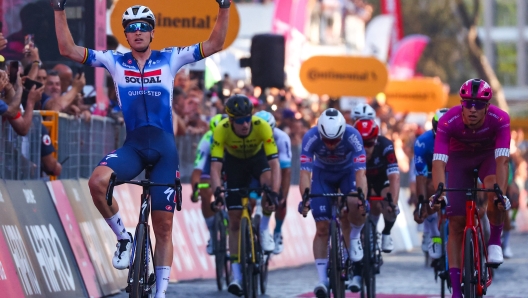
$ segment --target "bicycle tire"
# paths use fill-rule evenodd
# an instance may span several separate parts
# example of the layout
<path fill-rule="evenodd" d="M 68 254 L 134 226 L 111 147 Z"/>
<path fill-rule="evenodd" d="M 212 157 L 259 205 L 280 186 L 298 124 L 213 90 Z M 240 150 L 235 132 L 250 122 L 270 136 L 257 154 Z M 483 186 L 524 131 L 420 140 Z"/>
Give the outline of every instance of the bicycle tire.
<path fill-rule="evenodd" d="M 474 247 L 475 249 L 473 238 L 473 232 L 471 229 L 467 229 L 465 234 L 464 257 L 464 267 L 462 272 L 463 276 L 464 288 L 463 287 L 464 293 L 464 298 L 476 298 L 476 288 L 474 282 L 473 283 L 475 269 L 474 258 Z"/>
<path fill-rule="evenodd" d="M 367 298 L 375 298 L 375 259 L 376 255 L 375 244 L 377 240 L 370 218 L 368 218 L 363 228 L 363 237 L 364 241 L 363 248 L 364 253 L 363 262 L 363 282 L 365 286 L 366 294 Z"/>
<path fill-rule="evenodd" d="M 345 298 L 345 288 L 344 281 L 341 277 L 341 259 L 342 261 L 341 251 L 338 245 L 337 225 L 335 219 L 331 223 L 331 239 L 330 262 L 330 283 L 333 295 L 333 297 L 338 298 Z"/>
<path fill-rule="evenodd" d="M 486 286 L 488 278 L 488 270 L 486 264 L 486 257 L 484 253 L 484 244 L 481 233 L 478 233 L 478 242 L 480 258 L 480 275 L 478 281 L 481 285 L 483 289 L 483 295 L 479 295 L 476 297 L 484 297 L 482 296 L 486 294 Z"/>
<path fill-rule="evenodd" d="M 146 267 L 145 264 L 145 246 L 146 230 L 144 224 L 139 224 L 137 228 L 136 239 L 136 244 L 133 265 L 132 281 L 131 286 L 130 298 L 142 298 L 144 293 L 143 294 L 144 285 L 139 281 L 143 278 L 144 279 L 145 273 L 144 271 Z"/>
<path fill-rule="evenodd" d="M 224 225 L 222 216 L 221 212 L 217 212 L 214 217 L 213 239 L 211 239 L 214 250 L 215 255 L 216 277 L 217 287 L 219 291 L 223 291 L 224 275 L 224 266 L 226 266 L 226 228 Z"/>
<path fill-rule="evenodd" d="M 241 263 L 240 266 L 242 268 L 243 286 L 244 298 L 253 298 L 253 265 L 251 259 L 251 251 L 249 225 L 247 218 L 242 218 L 240 228 L 240 248 L 239 255 Z"/>
<path fill-rule="evenodd" d="M 446 249 L 445 245 L 446 241 L 445 242 L 446 237 L 445 232 L 445 226 L 444 228 L 445 223 L 445 219 L 441 219 L 440 224 L 440 235 L 442 243 L 442 256 L 439 260 L 439 267 L 442 268 L 442 271 L 445 271 L 445 258 L 447 257 L 446 253 Z M 441 298 L 445 298 L 445 293 L 446 283 L 445 272 L 443 272 L 441 277 L 440 275 L 440 284 L 441 290 L 440 288 L 441 294 Z"/>

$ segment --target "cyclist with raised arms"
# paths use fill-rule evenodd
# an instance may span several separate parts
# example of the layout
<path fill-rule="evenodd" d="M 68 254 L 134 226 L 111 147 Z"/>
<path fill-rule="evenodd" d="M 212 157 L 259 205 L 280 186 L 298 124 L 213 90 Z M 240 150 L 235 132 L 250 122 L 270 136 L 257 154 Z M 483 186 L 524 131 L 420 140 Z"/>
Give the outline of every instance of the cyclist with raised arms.
<path fill-rule="evenodd" d="M 173 134 L 172 115 L 172 93 L 174 77 L 181 66 L 200 60 L 221 50 L 225 40 L 228 25 L 230 1 L 224 0 L 217 0 L 220 7 L 214 28 L 208 40 L 188 47 L 175 48 L 166 48 L 160 51 L 152 50 L 150 46 L 153 38 L 156 24 L 155 14 L 146 6 L 136 5 L 129 7 L 122 15 L 122 26 L 132 52 L 122 53 L 115 51 L 97 51 L 76 45 L 69 30 L 64 7 L 67 0 L 49 0 L 55 12 L 55 25 L 60 54 L 74 61 L 95 67 L 103 67 L 112 75 L 126 126 L 127 137 L 123 146 L 109 154 L 100 162 L 91 175 L 89 185 L 94 203 L 118 238 L 117 249 L 113 258 L 113 266 L 120 270 L 128 268 L 133 236 L 125 231 L 116 201 L 111 207 L 105 201 L 106 189 L 112 172 L 116 172 L 118 180 L 128 180 L 134 178 L 149 164 L 153 165 L 151 176 L 152 180 L 158 183 L 174 183 L 175 177 L 179 178 L 179 159 Z M 172 231 L 175 202 L 174 189 L 154 186 L 151 190 L 152 198 L 152 222 L 156 239 L 155 262 L 157 298 L 165 297 L 173 256 Z"/>
<path fill-rule="evenodd" d="M 209 255 L 213 255 L 214 251 L 211 239 L 214 225 L 214 210 L 211 209 L 211 200 L 213 193 L 211 187 L 196 189 L 199 183 L 210 184 L 210 151 L 212 143 L 212 138 L 213 132 L 219 122 L 223 119 L 227 118 L 227 115 L 223 114 L 218 114 L 210 119 L 210 130 L 203 135 L 198 145 L 196 153 L 196 158 L 194 164 L 194 169 L 191 176 L 191 184 L 193 187 L 193 193 L 191 197 L 191 202 L 198 202 L 198 197 L 196 193 L 198 191 L 202 202 L 201 206 L 202 208 L 202 213 L 206 223 L 206 225 L 210 233 L 210 238 L 207 244 L 206 250 Z"/>
<path fill-rule="evenodd" d="M 304 135 L 302 143 L 302 150 L 300 158 L 301 166 L 299 187 L 302 195 L 307 187 L 311 193 L 335 193 L 339 190 L 343 193 L 355 192 L 357 188 L 367 190 L 366 167 L 366 155 L 359 133 L 354 127 L 347 125 L 344 117 L 338 110 L 331 108 L 324 111 L 318 119 L 317 127 L 312 128 Z M 299 206 L 303 214 L 307 214 L 310 208 L 315 221 L 316 229 L 313 245 L 315 263 L 319 278 L 319 282 L 314 289 L 315 297 L 328 297 L 328 278 L 327 274 L 328 256 L 328 244 L 332 206 L 332 199 L 327 197 L 319 197 L 310 199 L 307 206 Z M 348 213 L 341 217 L 341 225 L 345 239 L 349 245 L 349 256 L 352 262 L 362 261 L 363 253 L 360 235 L 366 219 L 364 215 L 364 208 L 359 198 L 347 197 Z"/>
<path fill-rule="evenodd" d="M 235 94 L 226 101 L 225 110 L 229 117 L 219 122 L 213 133 L 213 143 L 211 149 L 211 185 L 215 192 L 215 198 L 221 196 L 219 191 L 222 187 L 221 180 L 221 170 L 225 171 L 227 188 L 242 188 L 249 187 L 253 178 L 259 180 L 260 184 L 271 188 L 269 200 L 277 202 L 278 198 L 278 193 L 280 186 L 280 168 L 277 156 L 277 147 L 274 140 L 272 129 L 268 123 L 259 117 L 252 115 L 253 105 L 249 98 L 240 94 Z M 238 193 L 228 193 L 225 201 L 229 218 L 229 247 L 233 275 L 233 279 L 227 291 L 240 297 L 243 293 L 241 285 L 242 279 L 242 273 L 238 257 L 240 224 L 242 213 L 242 196 Z M 262 198 L 263 211 L 271 213 L 275 206 L 269 203 L 267 198 Z M 265 239 L 266 234 L 262 232 L 263 242 L 270 242 Z M 266 237 L 271 238 L 268 232 Z"/>
<path fill-rule="evenodd" d="M 414 145 L 414 169 L 416 176 L 416 180 L 417 196 L 424 198 L 428 198 L 434 194 L 435 188 L 432 183 L 432 177 L 431 173 L 434 148 L 434 143 L 439 119 L 448 111 L 447 107 L 436 111 L 432 121 L 432 129 L 424 133 L 417 138 Z M 440 258 L 442 254 L 442 243 L 438 226 L 438 213 L 435 212 L 428 216 L 426 215 L 429 204 L 423 203 L 421 214 L 418 214 L 418 207 L 414 213 L 414 218 L 417 223 L 424 223 L 424 229 L 423 233 L 424 241 L 426 247 L 421 249 L 428 252 L 432 259 L 436 259 Z"/>
<path fill-rule="evenodd" d="M 508 161 L 510 150 L 510 119 L 508 113 L 491 104 L 492 92 L 490 85 L 482 79 L 470 79 L 463 84 L 460 89 L 461 105 L 453 107 L 439 119 L 435 141 L 432 169 L 433 186 L 437 187 L 440 182 L 445 183 L 448 188 L 470 188 L 473 184 L 473 169 L 478 168 L 478 176 L 487 188 L 493 187 L 496 182 L 502 190 L 506 190 L 508 178 Z M 451 192 L 449 196 L 446 212 L 449 217 L 448 255 L 450 276 L 454 298 L 461 298 L 460 265 L 462 261 L 461 251 L 464 227 L 466 223 L 465 214 L 465 207 L 466 197 L 464 192 Z M 488 243 L 488 262 L 496 265 L 503 263 L 503 255 L 501 247 L 501 234 L 506 211 L 510 208 L 509 198 L 505 197 L 505 206 L 501 203 L 495 204 L 496 197 L 494 193 L 487 193 L 487 206 L 484 205 L 490 224 L 490 235 Z M 433 206 L 436 212 L 440 209 L 440 203 Z M 440 200 L 444 200 L 443 195 Z"/>
<path fill-rule="evenodd" d="M 291 161 L 292 157 L 291 146 L 291 140 L 288 134 L 276 127 L 276 121 L 274 117 L 270 112 L 264 111 L 259 111 L 254 115 L 261 118 L 270 124 L 273 131 L 273 135 L 278 149 L 278 156 L 281 173 L 281 190 L 279 194 L 282 203 L 277 208 L 275 212 L 275 218 L 276 224 L 273 237 L 273 242 L 269 241 L 265 243 L 274 243 L 273 254 L 280 254 L 283 250 L 282 226 L 286 216 L 287 206 L 287 199 L 289 191 L 291 178 Z M 270 216 L 268 213 L 264 213 L 260 223 L 260 230 L 267 233 Z"/>

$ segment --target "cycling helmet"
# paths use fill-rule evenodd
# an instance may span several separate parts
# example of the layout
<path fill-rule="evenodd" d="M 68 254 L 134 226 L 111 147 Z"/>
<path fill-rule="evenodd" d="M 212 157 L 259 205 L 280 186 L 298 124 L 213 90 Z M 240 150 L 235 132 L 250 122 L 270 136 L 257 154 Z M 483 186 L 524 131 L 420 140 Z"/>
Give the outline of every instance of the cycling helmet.
<path fill-rule="evenodd" d="M 346 123 L 345 119 L 342 114 L 338 110 L 333 108 L 329 108 L 323 112 L 319 118 L 317 123 L 318 131 L 322 138 L 328 140 L 340 139 L 343 135 L 345 131 L 346 127 Z"/>
<path fill-rule="evenodd" d="M 257 116 L 268 122 L 268 123 L 271 127 L 273 130 L 276 126 L 276 121 L 273 115 L 269 112 L 263 110 L 256 113 L 255 116 Z"/>
<path fill-rule="evenodd" d="M 364 143 L 373 141 L 378 137 L 379 133 L 379 127 L 375 121 L 376 120 L 370 119 L 359 119 L 354 125 L 354 126 L 358 131 L 363 139 Z"/>
<path fill-rule="evenodd" d="M 242 117 L 247 116 L 252 114 L 253 109 L 253 105 L 247 96 L 240 94 L 235 94 L 229 98 L 226 102 L 225 106 L 225 110 L 228 116 L 232 118 L 238 117 Z"/>
<path fill-rule="evenodd" d="M 489 101 L 492 97 L 492 91 L 490 85 L 486 81 L 479 79 L 470 79 L 463 84 L 460 89 L 459 94 L 462 99 L 472 99 L 485 101 Z"/>
<path fill-rule="evenodd" d="M 361 119 L 374 119 L 376 116 L 375 110 L 369 105 L 364 103 L 361 103 L 357 105 L 351 113 L 351 119 L 355 121 Z"/>
<path fill-rule="evenodd" d="M 439 119 L 450 109 L 447 108 L 444 108 L 437 110 L 432 120 L 432 125 L 434 134 L 436 134 L 437 127 Z"/>
<path fill-rule="evenodd" d="M 219 122 L 224 119 L 228 117 L 227 116 L 226 114 L 218 114 L 214 116 L 213 116 L 210 121 L 210 130 L 213 131 L 216 127 Z"/>
<path fill-rule="evenodd" d="M 151 10 L 147 6 L 139 5 L 135 5 L 128 8 L 124 13 L 122 17 L 122 24 L 124 29 L 129 23 L 135 21 L 147 21 L 154 29 L 156 22 L 155 17 Z"/>

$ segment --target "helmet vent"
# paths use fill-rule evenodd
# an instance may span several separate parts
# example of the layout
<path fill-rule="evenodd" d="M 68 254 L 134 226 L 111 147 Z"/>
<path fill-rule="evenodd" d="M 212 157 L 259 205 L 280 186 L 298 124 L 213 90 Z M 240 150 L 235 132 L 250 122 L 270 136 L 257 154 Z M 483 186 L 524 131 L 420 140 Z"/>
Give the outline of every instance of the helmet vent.
<path fill-rule="evenodd" d="M 478 96 L 478 92 L 480 87 L 481 80 L 479 79 L 474 79 L 471 84 L 471 89 L 472 97 L 475 98 Z"/>
<path fill-rule="evenodd" d="M 338 114 L 337 110 L 333 109 L 330 109 L 326 111 L 326 116 L 338 116 Z"/>
<path fill-rule="evenodd" d="M 139 7 L 136 7 L 132 9 L 133 14 L 136 15 L 137 15 L 137 13 L 139 9 Z"/>

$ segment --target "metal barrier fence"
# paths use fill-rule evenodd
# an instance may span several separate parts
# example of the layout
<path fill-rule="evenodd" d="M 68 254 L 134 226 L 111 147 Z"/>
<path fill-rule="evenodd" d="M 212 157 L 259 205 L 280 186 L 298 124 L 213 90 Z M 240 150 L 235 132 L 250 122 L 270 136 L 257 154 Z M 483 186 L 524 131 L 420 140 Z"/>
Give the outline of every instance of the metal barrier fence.
<path fill-rule="evenodd" d="M 64 179 L 89 178 L 93 170 L 104 156 L 122 145 L 126 136 L 125 127 L 121 125 L 115 125 L 115 121 L 109 117 L 92 116 L 89 122 L 64 114 L 60 114 L 59 120 L 58 149 L 58 160 L 62 165 L 62 172 L 58 179 Z M 35 111 L 31 129 L 27 136 L 22 137 L 17 135 L 7 121 L 0 121 L 0 179 L 29 180 L 41 178 L 41 143 L 42 137 L 41 133 L 42 119 L 38 111 Z M 176 137 L 176 143 L 180 160 L 180 170 L 182 182 L 189 183 L 193 169 L 196 149 L 201 138 L 199 134 Z M 298 184 L 299 178 L 299 164 L 300 146 L 292 146 L 292 184 Z M 137 177 L 143 177 L 143 173 Z"/>

